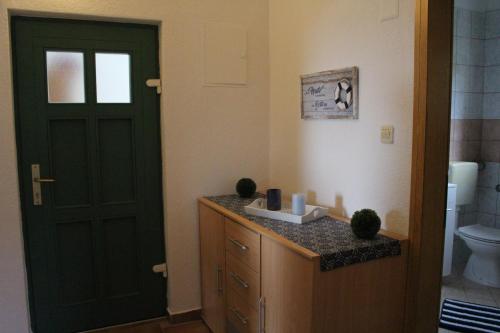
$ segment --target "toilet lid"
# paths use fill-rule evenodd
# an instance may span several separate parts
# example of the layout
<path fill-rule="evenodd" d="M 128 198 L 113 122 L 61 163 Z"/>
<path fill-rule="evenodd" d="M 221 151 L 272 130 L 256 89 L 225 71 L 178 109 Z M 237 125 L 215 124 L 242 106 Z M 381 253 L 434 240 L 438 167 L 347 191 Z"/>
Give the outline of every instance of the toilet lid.
<path fill-rule="evenodd" d="M 473 225 L 465 226 L 458 229 L 463 236 L 483 241 L 496 243 L 500 243 L 500 229 L 498 229 L 477 224 Z"/>

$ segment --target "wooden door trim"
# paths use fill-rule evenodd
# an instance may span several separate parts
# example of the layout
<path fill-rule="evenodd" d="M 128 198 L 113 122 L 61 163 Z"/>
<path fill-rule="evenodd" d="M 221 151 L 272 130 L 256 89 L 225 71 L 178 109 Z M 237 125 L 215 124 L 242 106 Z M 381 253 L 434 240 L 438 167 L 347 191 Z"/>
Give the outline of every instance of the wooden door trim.
<path fill-rule="evenodd" d="M 416 0 L 415 22 L 414 86 L 412 164 L 409 233 L 410 246 L 406 301 L 405 332 L 436 332 L 439 312 L 443 246 L 444 242 L 444 225 L 446 202 L 446 190 L 448 163 L 451 102 L 451 72 L 453 25 L 453 0 L 432 1 L 428 0 Z"/>

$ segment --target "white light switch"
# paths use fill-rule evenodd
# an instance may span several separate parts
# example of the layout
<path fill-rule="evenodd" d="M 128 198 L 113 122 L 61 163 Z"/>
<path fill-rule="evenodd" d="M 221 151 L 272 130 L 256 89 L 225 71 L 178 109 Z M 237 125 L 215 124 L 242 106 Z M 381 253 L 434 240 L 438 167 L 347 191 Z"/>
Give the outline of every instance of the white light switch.
<path fill-rule="evenodd" d="M 381 127 L 381 142 L 387 144 L 393 144 L 394 142 L 394 127 L 389 125 L 385 125 Z"/>
<path fill-rule="evenodd" d="M 399 15 L 399 0 L 379 0 L 379 12 L 380 22 L 384 21 L 394 19 L 398 17 Z"/>

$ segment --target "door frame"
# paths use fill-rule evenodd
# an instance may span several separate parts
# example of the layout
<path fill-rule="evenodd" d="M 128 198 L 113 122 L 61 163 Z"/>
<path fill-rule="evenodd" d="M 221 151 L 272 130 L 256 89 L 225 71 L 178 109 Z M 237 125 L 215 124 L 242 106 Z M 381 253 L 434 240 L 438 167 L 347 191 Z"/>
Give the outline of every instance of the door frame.
<path fill-rule="evenodd" d="M 32 330 L 36 330 L 35 311 L 31 266 L 29 261 L 30 255 L 27 227 L 27 220 L 24 212 L 27 209 L 25 199 L 25 191 L 22 168 L 23 168 L 22 155 L 21 125 L 17 86 L 18 86 L 18 77 L 16 67 L 16 49 L 13 37 L 15 33 L 14 29 L 13 18 L 17 16 L 24 17 L 34 21 L 40 20 L 56 22 L 72 21 L 93 22 L 97 24 L 107 25 L 111 26 L 116 25 L 147 25 L 156 27 L 156 37 L 155 62 L 156 70 L 160 79 L 161 75 L 161 41 L 160 37 L 161 33 L 161 22 L 154 20 L 134 19 L 114 17 L 99 17 L 69 13 L 36 12 L 23 10 L 14 10 L 8 9 L 8 25 L 9 29 L 8 34 L 11 42 L 9 48 L 11 58 L 12 78 L 12 108 L 14 116 L 14 128 L 16 151 L 17 173 L 18 182 L 23 250 L 23 261 L 25 270 L 25 284 L 28 312 L 28 325 Z M 164 161 L 162 146 L 163 142 L 162 133 L 162 97 L 160 94 L 156 96 L 155 108 L 158 113 L 158 154 L 160 166 L 159 167 L 160 171 L 159 175 L 161 184 L 160 189 L 160 200 L 161 210 L 160 214 L 162 221 L 163 243 L 161 244 L 165 262 L 167 259 L 166 249 L 167 245 L 165 212 L 166 208 L 163 165 Z M 168 317 L 168 288 L 167 279 L 164 274 L 165 280 L 165 299 L 166 305 L 165 312 Z M 152 318 L 134 322 L 119 324 L 110 327 L 121 326 L 141 322 L 145 322 L 158 319 L 159 318 Z M 85 84 L 89 78 L 85 77 Z M 105 327 L 97 329 L 104 329 Z"/>
<path fill-rule="evenodd" d="M 414 63 L 413 131 L 411 184 L 409 235 L 410 245 L 406 300 L 405 333 L 437 332 L 440 301 L 442 262 L 444 243 L 444 227 L 446 200 L 447 177 L 449 158 L 449 143 L 451 100 L 452 47 L 453 35 L 453 0 L 415 0 L 415 40 Z"/>

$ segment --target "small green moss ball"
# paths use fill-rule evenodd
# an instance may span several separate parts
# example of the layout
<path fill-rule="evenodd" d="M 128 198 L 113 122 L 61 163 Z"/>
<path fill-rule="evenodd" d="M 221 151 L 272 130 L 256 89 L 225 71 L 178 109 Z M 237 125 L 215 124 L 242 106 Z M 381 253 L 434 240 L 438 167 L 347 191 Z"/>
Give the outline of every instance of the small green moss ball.
<path fill-rule="evenodd" d="M 358 237 L 362 239 L 373 239 L 380 229 L 381 225 L 381 221 L 379 217 L 375 211 L 370 209 L 364 209 L 355 212 L 351 220 L 351 227 L 354 234 Z"/>
<path fill-rule="evenodd" d="M 243 198 L 249 198 L 253 196 L 255 194 L 256 190 L 256 184 L 252 179 L 248 178 L 242 178 L 237 182 L 236 187 L 236 192 Z"/>

